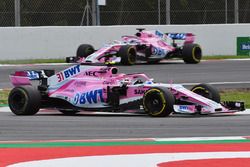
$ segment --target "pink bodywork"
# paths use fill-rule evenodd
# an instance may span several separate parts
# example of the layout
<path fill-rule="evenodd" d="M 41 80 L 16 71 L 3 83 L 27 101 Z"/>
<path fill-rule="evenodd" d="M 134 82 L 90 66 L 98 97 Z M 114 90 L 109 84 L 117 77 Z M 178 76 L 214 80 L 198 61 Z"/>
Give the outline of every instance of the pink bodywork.
<path fill-rule="evenodd" d="M 98 66 L 82 66 L 78 65 L 69 68 L 56 74 L 48 79 L 49 89 L 49 97 L 57 97 L 66 99 L 67 98 L 69 102 L 79 107 L 85 107 L 83 106 L 94 107 L 104 107 L 107 99 L 107 86 L 111 87 L 109 88 L 122 86 L 122 84 L 126 84 L 127 86 L 131 86 L 127 93 L 127 96 L 121 97 L 121 99 L 134 98 L 141 98 L 143 94 L 137 94 L 137 95 L 133 93 L 135 89 L 139 90 L 137 86 L 133 86 L 133 82 L 139 79 L 143 80 L 145 82 L 153 82 L 144 74 L 121 74 L 123 73 L 115 74 L 114 70 L 118 70 L 114 67 Z M 78 96 L 83 96 L 85 92 L 85 94 L 89 94 L 94 93 L 97 99 L 96 103 L 87 102 L 87 100 L 84 96 L 83 99 L 85 102 L 79 103 L 80 97 Z M 73 68 L 80 69 L 78 72 L 71 76 L 66 79 L 65 72 L 71 69 L 75 69 Z M 144 87 L 141 89 L 146 90 Z"/>
<path fill-rule="evenodd" d="M 169 89 L 172 93 L 176 99 L 183 100 L 194 104 L 192 105 L 174 105 L 176 112 L 182 112 L 193 113 L 197 111 L 195 105 L 202 105 L 202 113 L 217 113 L 216 109 L 220 108 L 219 113 L 226 112 L 237 112 L 228 109 L 222 106 L 221 104 L 201 96 L 185 88 L 181 85 L 177 84 L 173 84 L 155 83 L 149 77 L 142 73 L 128 74 L 118 73 L 118 69 L 116 67 L 98 66 L 86 66 L 78 64 L 70 67 L 64 70 L 59 72 L 52 76 L 47 78 L 48 86 L 48 96 L 52 98 L 58 98 L 67 101 L 73 105 L 82 108 L 105 108 L 110 106 L 107 102 L 108 94 L 109 90 L 116 87 L 126 87 L 126 95 L 122 95 L 120 98 L 120 104 L 127 104 L 127 103 L 142 99 L 145 92 L 149 89 L 153 87 L 164 87 Z M 11 81 L 14 86 L 26 85 L 30 85 L 29 77 L 25 76 L 25 72 L 20 72 L 10 76 Z"/>
<path fill-rule="evenodd" d="M 23 71 L 16 71 L 15 74 L 11 75 L 10 76 L 10 80 L 13 85 L 14 86 L 27 85 L 31 85 L 31 82 L 28 76 L 27 77 L 27 72 Z"/>
<path fill-rule="evenodd" d="M 118 52 L 121 46 L 126 45 L 137 46 L 138 44 L 140 45 L 144 45 L 151 48 L 151 50 L 152 54 L 158 56 L 162 59 L 166 56 L 168 52 L 172 52 L 176 49 L 173 45 L 173 40 L 171 37 L 174 33 L 165 34 L 157 30 L 153 30 L 151 31 L 143 31 L 138 33 L 141 35 L 135 36 L 122 36 L 122 37 L 121 41 L 114 41 L 111 43 L 106 45 L 90 55 L 88 57 L 84 58 L 80 58 L 79 63 L 89 62 L 94 63 L 102 63 L 115 61 L 115 57 L 111 57 L 107 58 L 106 53 Z M 193 43 L 195 38 L 194 34 L 190 33 L 179 33 L 182 34 L 182 38 L 179 39 L 179 43 L 175 43 L 179 46 L 183 46 L 181 45 L 188 43 Z M 140 53 L 145 54 L 145 50 L 139 50 L 136 52 Z"/>

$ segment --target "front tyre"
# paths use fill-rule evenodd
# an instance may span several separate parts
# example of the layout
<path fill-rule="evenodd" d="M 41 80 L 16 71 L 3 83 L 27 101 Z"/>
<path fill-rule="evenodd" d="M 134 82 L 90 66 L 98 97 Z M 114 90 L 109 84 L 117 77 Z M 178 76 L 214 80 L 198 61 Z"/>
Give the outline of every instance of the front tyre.
<path fill-rule="evenodd" d="M 145 112 L 149 115 L 153 117 L 165 117 L 170 115 L 174 110 L 173 105 L 174 107 L 175 99 L 172 93 L 166 88 L 160 88 L 156 87 L 148 90 L 146 92 L 143 97 L 143 105 Z"/>
<path fill-rule="evenodd" d="M 81 44 L 78 48 L 76 53 L 76 57 L 79 58 L 85 58 L 91 54 L 95 52 L 93 51 L 95 51 L 93 46 L 88 44 Z"/>
<path fill-rule="evenodd" d="M 195 86 L 190 90 L 193 92 L 204 97 L 212 100 L 218 103 L 220 103 L 220 96 L 219 92 L 216 88 L 209 84 L 200 84 Z"/>
<path fill-rule="evenodd" d="M 136 63 L 136 56 L 137 52 L 135 48 L 133 46 L 127 45 L 123 45 L 119 50 L 117 54 L 118 54 L 119 57 L 121 57 L 121 64 L 126 65 L 132 65 Z"/>
<path fill-rule="evenodd" d="M 199 63 L 202 57 L 202 51 L 201 47 L 197 44 L 185 44 L 183 47 L 182 54 L 184 62 L 188 64 L 195 64 Z"/>
<path fill-rule="evenodd" d="M 39 91 L 30 85 L 24 85 L 26 86 L 21 86 L 13 88 L 10 93 L 8 99 L 9 106 L 12 112 L 17 115 L 33 115 L 37 113 L 39 111 L 41 102 L 41 96 Z"/>

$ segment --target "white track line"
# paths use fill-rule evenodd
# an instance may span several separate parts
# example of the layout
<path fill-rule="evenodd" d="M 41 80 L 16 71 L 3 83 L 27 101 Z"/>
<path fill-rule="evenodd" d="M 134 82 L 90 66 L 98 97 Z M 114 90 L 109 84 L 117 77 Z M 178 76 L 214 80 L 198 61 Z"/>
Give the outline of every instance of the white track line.
<path fill-rule="evenodd" d="M 230 61 L 249 61 L 250 59 L 250 58 L 243 58 L 245 59 L 241 58 L 243 59 L 225 59 L 223 60 Z"/>
<path fill-rule="evenodd" d="M 214 140 L 218 141 L 219 139 L 219 141 L 228 140 L 242 140 L 246 139 L 246 137 L 238 136 L 227 136 L 225 137 L 189 137 L 183 138 L 185 137 L 179 138 L 154 138 L 154 141 L 209 141 Z"/>
<path fill-rule="evenodd" d="M 214 141 L 233 140 L 250 140 L 250 136 L 225 136 L 223 137 L 185 137 L 167 138 L 130 138 L 106 139 L 92 139 L 74 140 L 22 140 L 14 141 L 16 140 L 8 141 L 0 141 L 1 145 L 3 143 L 38 143 L 57 142 L 135 142 L 133 141 L 138 142 L 138 141 L 145 142 L 149 141 L 164 142 L 173 142 L 180 141 L 184 142 L 193 141 Z"/>
<path fill-rule="evenodd" d="M 45 66 L 49 65 L 56 66 L 62 65 L 66 65 L 75 64 L 73 63 L 38 63 L 34 64 L 0 64 L 0 66 L 30 66 L 43 65 L 41 66 L 45 65 Z M 201 60 L 202 62 L 211 61 L 217 61 L 215 60 L 220 61 L 250 61 L 250 58 L 243 58 L 241 59 L 219 59 L 205 60 Z M 171 59 L 167 60 L 163 60 L 160 62 L 183 62 L 183 60 L 179 59 Z"/>
<path fill-rule="evenodd" d="M 83 111 L 79 113 L 79 114 L 83 113 L 81 114 L 90 114 L 90 115 L 94 114 L 99 115 L 97 114 L 106 115 L 138 115 L 138 114 L 138 113 L 126 112 L 117 113 L 111 112 L 97 112 L 87 111 Z M 231 113 L 227 113 L 215 114 L 218 115 L 226 115 L 228 114 L 233 115 L 231 114 L 238 115 L 250 115 L 250 109 L 246 109 L 246 110 L 242 112 Z M 41 111 L 37 114 L 46 113 L 46 114 L 49 113 L 53 114 L 56 113 L 60 113 L 59 111 L 55 110 L 44 111 L 40 110 Z M 0 107 L 0 112 L 11 112 L 8 106 L 6 107 Z M 139 115 L 142 115 L 141 114 L 140 112 Z"/>
<path fill-rule="evenodd" d="M 250 151 L 235 152 L 231 152 L 209 152 L 187 153 L 162 153 L 140 154 L 135 154 L 115 155 L 93 156 L 78 157 L 62 158 L 47 160 L 34 161 L 18 163 L 8 167 L 32 167 L 57 166 L 64 167 L 69 166 L 80 167 L 84 166 L 99 167 L 136 167 L 140 166 L 147 167 L 154 167 L 161 163 L 171 162 L 176 161 L 191 160 L 214 159 L 237 158 L 250 158 Z"/>
<path fill-rule="evenodd" d="M 218 85 L 222 85 L 235 84 L 250 84 L 250 81 L 237 81 L 233 82 L 208 82 L 208 84 Z M 187 85 L 196 85 L 201 83 L 180 83 L 178 84 Z"/>

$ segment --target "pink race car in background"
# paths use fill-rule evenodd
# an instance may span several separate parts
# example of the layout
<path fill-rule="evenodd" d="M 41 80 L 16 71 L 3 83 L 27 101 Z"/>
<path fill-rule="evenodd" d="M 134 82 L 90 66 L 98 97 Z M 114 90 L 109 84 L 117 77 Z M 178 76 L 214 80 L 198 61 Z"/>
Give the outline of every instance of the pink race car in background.
<path fill-rule="evenodd" d="M 12 83 L 15 87 L 10 92 L 8 100 L 9 106 L 12 112 L 17 115 L 32 115 L 37 113 L 40 108 L 53 108 L 58 110 L 65 114 L 74 114 L 82 110 L 89 111 L 122 112 L 133 109 L 145 112 L 147 114 L 154 117 L 165 117 L 172 113 L 195 114 L 211 114 L 244 111 L 244 103 L 231 101 L 225 102 L 221 102 L 219 92 L 213 86 L 206 84 L 200 84 L 189 90 L 178 84 L 157 83 L 146 75 L 142 73 L 127 74 L 119 73 L 117 67 L 105 66 L 89 66 L 77 64 L 55 74 L 53 70 L 29 71 L 18 71 L 10 77 Z M 31 84 L 33 80 L 38 80 L 39 84 L 35 86 Z"/>
<path fill-rule="evenodd" d="M 139 31 L 133 36 L 122 36 L 121 41 L 115 41 L 102 47 L 96 51 L 93 46 L 89 44 L 82 44 L 78 47 L 77 52 L 75 57 L 67 57 L 65 62 L 74 62 L 83 63 L 87 62 L 92 63 L 120 63 L 124 65 L 132 65 L 139 61 L 145 61 L 148 63 L 157 63 L 162 60 L 165 59 L 179 58 L 183 59 L 185 63 L 189 63 L 194 64 L 199 63 L 202 57 L 202 50 L 199 45 L 194 43 L 194 35 L 191 33 L 163 33 L 158 30 L 145 31 L 144 29 L 136 29 Z"/>

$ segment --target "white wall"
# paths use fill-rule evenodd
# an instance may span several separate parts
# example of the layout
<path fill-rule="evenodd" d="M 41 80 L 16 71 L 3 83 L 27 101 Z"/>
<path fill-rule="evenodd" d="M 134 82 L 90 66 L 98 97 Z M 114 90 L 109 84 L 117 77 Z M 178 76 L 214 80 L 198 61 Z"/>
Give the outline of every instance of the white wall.
<path fill-rule="evenodd" d="M 196 42 L 202 46 L 204 55 L 236 55 L 236 37 L 241 36 L 250 36 L 250 24 L 222 24 L 218 25 L 150 25 L 128 26 L 107 26 L 85 27 L 19 27 L 0 27 L 0 60 L 30 59 L 64 58 L 67 56 L 74 56 L 78 45 L 82 43 L 90 43 L 97 48 L 108 42 L 118 39 L 123 35 L 132 35 L 136 32 L 135 28 L 158 29 L 164 32 L 193 32 L 196 36 Z"/>

